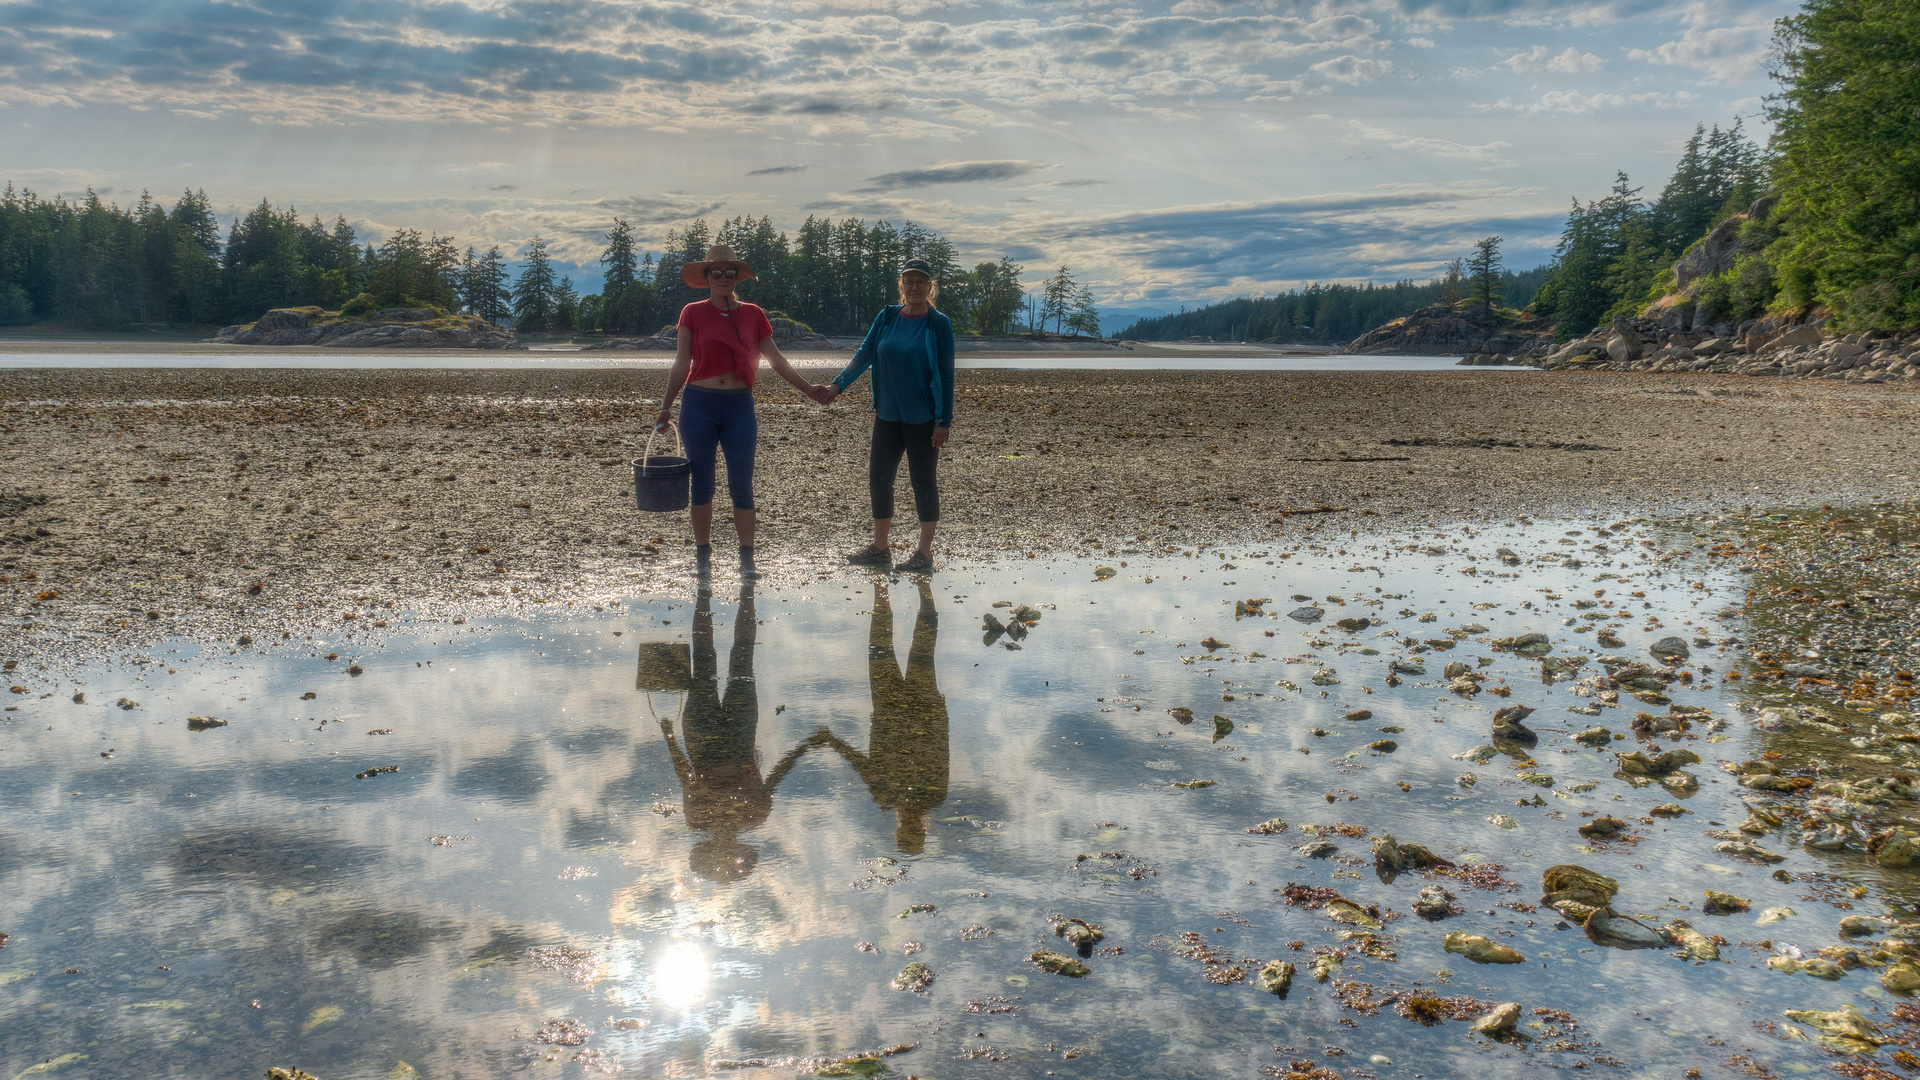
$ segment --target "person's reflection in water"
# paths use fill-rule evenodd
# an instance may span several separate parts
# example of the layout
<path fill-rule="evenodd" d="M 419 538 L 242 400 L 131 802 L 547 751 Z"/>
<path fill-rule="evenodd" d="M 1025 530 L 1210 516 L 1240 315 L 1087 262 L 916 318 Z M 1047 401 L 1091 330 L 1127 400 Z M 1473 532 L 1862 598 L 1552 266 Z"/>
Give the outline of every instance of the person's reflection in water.
<path fill-rule="evenodd" d="M 698 592 L 692 631 L 692 679 L 681 721 L 684 750 L 675 740 L 670 719 L 660 721 L 683 793 L 682 811 L 689 827 L 712 834 L 695 845 L 689 856 L 692 871 L 708 880 L 729 881 L 746 877 L 758 862 L 758 851 L 738 838 L 740 833 L 764 823 L 771 812 L 773 792 L 805 751 L 825 740 L 815 735 L 783 756 L 770 775 L 762 778 L 755 752 L 759 708 L 752 665 L 757 629 L 752 582 L 742 582 L 724 697 L 719 687 L 710 589 L 703 585 Z"/>
<path fill-rule="evenodd" d="M 876 579 L 871 615 L 869 666 L 873 709 L 867 751 L 864 755 L 837 737 L 823 731 L 824 738 L 859 772 L 878 806 L 896 811 L 895 843 L 903 853 L 919 854 L 925 846 L 928 812 L 946 801 L 949 773 L 949 722 L 945 699 L 938 689 L 935 668 L 937 613 L 929 579 L 919 579 L 919 607 L 905 673 L 899 669 L 893 645 L 893 617 L 885 581 Z"/>

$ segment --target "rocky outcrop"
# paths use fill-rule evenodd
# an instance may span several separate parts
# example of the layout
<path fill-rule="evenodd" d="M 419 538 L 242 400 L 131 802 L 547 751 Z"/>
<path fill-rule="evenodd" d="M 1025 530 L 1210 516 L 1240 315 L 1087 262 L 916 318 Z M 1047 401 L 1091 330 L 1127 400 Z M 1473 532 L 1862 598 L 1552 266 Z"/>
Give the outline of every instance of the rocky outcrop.
<path fill-rule="evenodd" d="M 584 346 L 583 351 L 659 351 L 674 352 L 677 347 L 677 335 L 674 327 L 668 326 L 649 337 L 612 337 Z"/>
<path fill-rule="evenodd" d="M 1685 253 L 1673 266 L 1676 292 L 1686 290 L 1700 280 L 1732 269 L 1739 250 L 1741 227 L 1750 220 L 1764 221 L 1778 201 L 1776 195 L 1766 195 L 1757 200 L 1746 211 L 1732 216 L 1712 229 L 1705 238 Z"/>
<path fill-rule="evenodd" d="M 389 308 L 354 317 L 314 307 L 272 309 L 254 323 L 227 326 L 211 339 L 212 343 L 247 345 L 317 345 L 352 348 L 522 349 L 512 333 L 501 329 L 476 316 L 451 314 L 436 308 Z"/>
<path fill-rule="evenodd" d="M 1522 361 L 1549 370 L 1628 371 L 1658 373 L 1703 372 L 1755 375 L 1816 377 L 1866 383 L 1920 379 L 1920 335 L 1864 331 L 1838 336 L 1825 330 L 1825 317 L 1761 319 L 1680 329 L 1659 308 L 1651 315 L 1631 320 L 1623 318 L 1563 345 L 1539 347 L 1521 355 Z"/>
<path fill-rule="evenodd" d="M 1472 308 L 1457 310 L 1437 304 L 1387 323 L 1353 340 L 1343 351 L 1350 354 L 1391 355 L 1490 355 L 1498 361 L 1549 342 L 1553 325 L 1549 320 L 1524 318 L 1506 323 Z"/>

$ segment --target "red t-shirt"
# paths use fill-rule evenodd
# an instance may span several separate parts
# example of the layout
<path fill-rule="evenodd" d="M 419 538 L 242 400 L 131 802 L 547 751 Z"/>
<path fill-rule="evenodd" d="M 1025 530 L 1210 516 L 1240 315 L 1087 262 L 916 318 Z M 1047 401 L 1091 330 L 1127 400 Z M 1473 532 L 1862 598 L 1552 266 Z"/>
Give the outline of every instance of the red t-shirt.
<path fill-rule="evenodd" d="M 688 383 L 732 373 L 752 387 L 759 365 L 759 342 L 772 336 L 773 331 L 765 311 L 753 303 L 742 303 L 731 311 L 723 312 L 707 299 L 685 305 L 676 325 L 689 329 L 692 339 L 692 356 Z"/>

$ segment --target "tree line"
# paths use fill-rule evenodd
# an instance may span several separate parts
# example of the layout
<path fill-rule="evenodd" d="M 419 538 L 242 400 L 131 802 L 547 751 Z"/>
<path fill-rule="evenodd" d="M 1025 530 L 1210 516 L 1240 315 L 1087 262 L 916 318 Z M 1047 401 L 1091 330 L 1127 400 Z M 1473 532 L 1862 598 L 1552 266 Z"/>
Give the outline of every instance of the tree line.
<path fill-rule="evenodd" d="M 1314 284 L 1274 296 L 1242 297 L 1168 315 L 1138 320 L 1118 336 L 1137 340 L 1182 340 L 1194 337 L 1216 340 L 1298 344 L 1342 344 L 1384 323 L 1441 302 L 1456 307 L 1466 301 L 1472 280 L 1463 260 L 1456 260 L 1451 280 L 1444 274 L 1421 285 L 1409 279 L 1385 285 Z M 1497 262 L 1489 269 L 1488 306 L 1497 301 L 1520 307 L 1527 305 L 1545 272 L 1545 267 L 1517 273 L 1498 269 Z"/>
<path fill-rule="evenodd" d="M 738 290 L 743 297 L 825 334 L 859 334 L 882 305 L 896 301 L 895 280 L 901 263 L 912 256 L 929 260 L 940 288 L 938 304 L 964 333 L 1004 333 L 1035 326 L 1098 335 L 1098 315 L 1088 291 L 1062 266 L 1030 299 L 1021 281 L 1025 268 L 1007 257 L 963 266 L 949 240 L 918 225 L 809 217 L 790 238 L 766 217 L 733 217 L 713 227 L 701 219 L 671 230 L 661 252 L 644 251 L 629 222 L 616 218 L 605 236 L 602 289 L 584 293 L 554 267 L 547 238 L 537 237 L 518 252 L 462 246 L 453 238 L 402 228 L 377 245 L 363 240 L 342 216 L 330 224 L 263 201 L 223 230 L 204 191 L 188 190 L 169 208 L 146 193 L 130 208 L 110 204 L 91 191 L 79 200 L 45 199 L 9 184 L 0 196 L 0 325 L 51 323 L 70 327 L 121 329 L 144 324 L 222 324 L 252 321 L 271 308 L 311 306 L 357 314 L 388 307 L 438 307 L 533 331 L 646 335 L 673 324 L 682 305 L 700 296 L 680 280 L 685 263 L 703 259 L 710 243 L 726 243 L 758 273 Z"/>

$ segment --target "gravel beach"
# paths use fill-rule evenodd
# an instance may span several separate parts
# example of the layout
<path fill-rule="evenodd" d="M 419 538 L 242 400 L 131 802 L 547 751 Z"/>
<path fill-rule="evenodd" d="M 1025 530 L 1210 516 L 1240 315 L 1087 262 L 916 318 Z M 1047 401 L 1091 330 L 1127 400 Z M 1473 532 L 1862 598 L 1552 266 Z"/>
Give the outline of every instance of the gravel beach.
<path fill-rule="evenodd" d="M 664 384 L 665 371 L 14 370 L 0 372 L 0 592 L 7 609 L 0 649 L 98 649 L 180 635 L 206 639 L 338 624 L 345 611 L 373 621 L 388 608 L 451 616 L 519 609 L 534 602 L 587 603 L 690 584 L 692 547 L 685 515 L 642 515 L 633 508 L 631 467 Z M 955 572 L 983 560 L 1183 552 L 1203 543 L 1291 545 L 1312 538 L 1457 522 L 1848 503 L 1911 495 L 1920 389 L 1720 376 L 1507 372 L 1411 373 L 962 371 L 953 441 L 942 460 L 941 568 Z M 837 568 L 867 527 L 866 462 L 869 423 L 864 387 L 824 410 L 770 378 L 759 387 L 761 570 L 791 579 Z M 724 508 L 716 548 L 729 550 Z"/>

